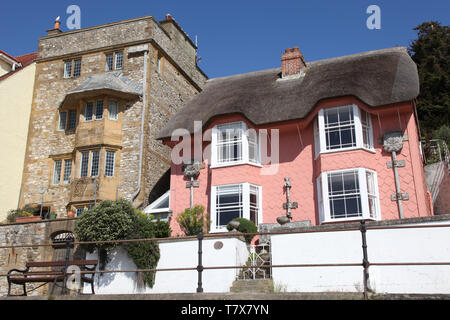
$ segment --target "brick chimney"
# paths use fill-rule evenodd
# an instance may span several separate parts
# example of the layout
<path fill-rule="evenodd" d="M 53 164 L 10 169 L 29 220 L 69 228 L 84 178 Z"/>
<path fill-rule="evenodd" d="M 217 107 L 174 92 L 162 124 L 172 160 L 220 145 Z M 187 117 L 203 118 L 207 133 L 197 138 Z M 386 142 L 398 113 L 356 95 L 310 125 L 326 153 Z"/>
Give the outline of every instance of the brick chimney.
<path fill-rule="evenodd" d="M 291 49 L 290 48 L 286 49 L 281 58 L 282 66 L 282 78 L 288 77 L 291 78 L 298 76 L 300 76 L 300 72 L 306 67 L 306 63 L 302 53 L 300 52 L 299 47 L 295 47 Z"/>
<path fill-rule="evenodd" d="M 53 35 L 57 34 L 62 33 L 62 30 L 60 28 L 61 24 L 60 21 L 60 17 L 57 17 L 54 22 L 54 28 L 46 31 L 48 35 Z"/>

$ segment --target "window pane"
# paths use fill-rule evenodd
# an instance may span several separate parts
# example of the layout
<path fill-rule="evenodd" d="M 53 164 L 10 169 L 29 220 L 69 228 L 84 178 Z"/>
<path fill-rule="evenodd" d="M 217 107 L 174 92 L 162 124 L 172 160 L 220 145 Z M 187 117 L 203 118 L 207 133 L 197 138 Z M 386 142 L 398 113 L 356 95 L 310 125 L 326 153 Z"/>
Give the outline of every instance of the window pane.
<path fill-rule="evenodd" d="M 97 100 L 96 103 L 95 119 L 97 120 L 101 120 L 103 117 L 103 100 Z"/>
<path fill-rule="evenodd" d="M 358 170 L 353 170 L 351 171 L 328 173 L 328 190 L 330 210 L 330 216 L 332 219 L 354 217 L 362 216 L 361 198 L 359 186 Z"/>
<path fill-rule="evenodd" d="M 74 60 L 74 65 L 73 76 L 76 77 L 80 76 L 81 72 L 81 59 L 78 59 Z"/>
<path fill-rule="evenodd" d="M 58 185 L 60 182 L 61 170 L 62 164 L 62 160 L 55 160 L 54 166 L 53 183 L 54 185 Z"/>
<path fill-rule="evenodd" d="M 325 131 L 326 141 L 326 146 L 327 150 L 331 150 L 336 149 L 352 147 L 356 146 L 356 140 L 354 120 L 353 110 L 353 106 L 342 106 L 344 107 L 333 108 L 324 110 Z"/>
<path fill-rule="evenodd" d="M 72 65 L 72 61 L 65 61 L 64 64 L 64 78 L 70 78 L 71 76 Z"/>
<path fill-rule="evenodd" d="M 235 124 L 230 124 L 218 126 L 218 140 L 217 138 L 218 162 L 220 163 L 237 162 L 242 160 L 242 127 L 241 123 L 233 123 Z"/>
<path fill-rule="evenodd" d="M 81 163 L 81 168 L 80 177 L 87 177 L 88 175 L 89 156 L 89 152 L 82 152 Z"/>
<path fill-rule="evenodd" d="M 68 130 L 70 130 L 75 129 L 76 125 L 76 121 L 77 111 L 75 110 L 69 110 L 68 128 Z"/>
<path fill-rule="evenodd" d="M 63 183 L 66 184 L 70 183 L 71 172 L 72 166 L 72 160 L 65 160 L 64 163 L 64 170 Z"/>
<path fill-rule="evenodd" d="M 80 216 L 84 211 L 84 207 L 77 207 L 76 210 L 76 216 Z"/>
<path fill-rule="evenodd" d="M 65 130 L 66 127 L 67 113 L 66 111 L 61 111 L 59 115 L 59 127 L 58 125 L 59 130 Z"/>
<path fill-rule="evenodd" d="M 243 213 L 242 189 L 242 185 L 233 185 L 231 186 L 221 186 L 217 187 L 216 196 L 216 219 L 217 227 L 224 227 L 233 219 L 238 217 L 242 217 Z"/>
<path fill-rule="evenodd" d="M 116 152 L 110 151 L 106 151 L 106 155 L 105 170 L 105 175 L 108 177 L 112 177 L 114 174 L 115 153 Z"/>
<path fill-rule="evenodd" d="M 110 54 L 106 55 L 106 66 L 105 70 L 108 71 L 114 70 L 113 69 L 113 54 Z"/>
<path fill-rule="evenodd" d="M 110 120 L 117 120 L 118 118 L 118 102 L 115 100 L 109 100 L 109 105 L 108 109 L 109 117 Z"/>
<path fill-rule="evenodd" d="M 259 195 L 259 191 L 258 187 L 251 185 L 250 186 L 250 193 L 249 197 L 250 197 L 249 201 L 250 209 L 249 207 L 250 219 L 251 221 L 258 225 L 258 221 L 259 203 L 258 197 Z"/>
<path fill-rule="evenodd" d="M 100 152 L 98 151 L 92 151 L 91 170 L 91 176 L 98 176 L 99 162 L 99 158 Z"/>
<path fill-rule="evenodd" d="M 123 52 L 116 52 L 115 59 L 115 69 L 122 69 L 123 61 Z"/>
<path fill-rule="evenodd" d="M 90 101 L 86 103 L 85 114 L 85 120 L 87 121 L 91 121 L 93 118 L 93 103 L 94 102 Z"/>

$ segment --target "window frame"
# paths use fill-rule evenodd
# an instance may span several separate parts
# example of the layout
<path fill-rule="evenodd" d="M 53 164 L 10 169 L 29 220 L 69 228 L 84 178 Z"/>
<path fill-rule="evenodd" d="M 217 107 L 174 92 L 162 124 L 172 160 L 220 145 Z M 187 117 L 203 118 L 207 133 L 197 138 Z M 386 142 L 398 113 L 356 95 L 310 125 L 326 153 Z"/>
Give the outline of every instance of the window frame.
<path fill-rule="evenodd" d="M 70 59 L 62 61 L 64 62 L 63 78 L 66 79 L 75 78 L 81 76 L 82 63 L 82 59 L 83 58 L 80 57 L 76 58 Z M 67 66 L 70 66 L 70 69 L 68 70 Z"/>
<path fill-rule="evenodd" d="M 60 185 L 61 180 L 62 166 L 62 159 L 55 159 L 54 162 L 53 174 L 52 181 L 52 185 L 57 186 L 55 185 Z M 57 174 L 57 167 L 58 169 L 59 170 Z M 59 167 L 58 165 L 59 163 Z"/>
<path fill-rule="evenodd" d="M 114 177 L 115 172 L 116 156 L 116 151 L 112 150 L 105 150 L 105 156 L 104 173 L 105 177 L 112 178 L 110 177 Z M 108 154 L 111 153 L 113 154 L 112 163 L 112 171 L 111 175 L 108 175 Z"/>
<path fill-rule="evenodd" d="M 117 121 L 118 121 L 119 115 L 119 101 L 115 99 L 109 99 L 108 104 L 108 120 Z M 110 103 L 115 102 L 115 117 L 111 117 L 112 104 Z"/>
<path fill-rule="evenodd" d="M 64 163 L 63 180 L 63 184 L 65 185 L 70 184 L 71 180 L 72 171 L 73 163 L 72 159 L 64 159 Z M 70 166 L 65 165 L 68 163 L 70 163 Z M 68 173 L 68 174 L 65 173 L 69 172 Z M 65 178 L 68 177 L 68 179 Z"/>
<path fill-rule="evenodd" d="M 219 188 L 224 188 L 235 187 L 242 191 L 242 196 L 241 194 L 242 201 L 242 217 L 246 219 L 250 220 L 250 196 L 252 187 L 257 190 L 257 202 L 258 204 L 256 222 L 259 224 L 263 223 L 262 193 L 262 186 L 246 182 L 242 183 L 238 183 L 212 186 L 210 196 L 211 203 L 210 218 L 211 222 L 210 227 L 210 233 L 227 232 L 226 226 L 217 226 L 218 221 L 217 202 L 217 197 Z"/>
<path fill-rule="evenodd" d="M 67 127 L 68 117 L 68 111 L 66 110 L 61 110 L 59 111 L 58 124 L 58 131 L 65 131 Z M 64 119 L 64 124 L 62 128 L 61 126 L 62 123 L 61 118 L 62 114 L 65 114 Z"/>
<path fill-rule="evenodd" d="M 73 62 L 71 58 L 70 60 L 65 60 L 64 63 L 64 68 L 63 77 L 64 79 L 68 79 L 72 77 L 73 66 Z M 70 69 L 68 70 L 67 66 L 70 66 Z"/>
<path fill-rule="evenodd" d="M 337 152 L 360 149 L 363 149 L 370 152 L 375 153 L 373 135 L 373 127 L 371 119 L 371 114 L 357 105 L 355 104 L 348 104 L 319 110 L 318 114 L 314 121 L 315 158 L 322 154 Z M 346 107 L 351 107 L 353 112 L 353 124 L 355 135 L 355 146 L 330 149 L 329 150 L 326 141 L 325 112 L 334 109 L 343 108 Z M 363 130 L 366 130 L 367 134 L 368 144 L 364 144 L 364 139 Z M 362 119 L 362 114 L 367 114 L 365 129 Z"/>
<path fill-rule="evenodd" d="M 212 128 L 211 147 L 211 168 L 215 168 L 238 165 L 247 164 L 262 167 L 261 163 L 260 150 L 260 143 L 257 130 L 253 128 L 248 128 L 246 123 L 243 121 L 233 121 L 235 122 L 224 123 L 216 125 Z M 241 132 L 240 138 L 241 154 L 241 158 L 237 160 L 229 161 L 219 161 L 218 157 L 219 143 L 219 135 L 221 131 L 221 127 L 225 128 L 229 127 L 230 128 L 234 126 L 238 127 Z M 252 161 L 249 156 L 250 150 L 250 144 L 254 144 L 256 147 L 256 161 Z M 255 133 L 256 142 L 249 142 L 249 133 L 252 129 Z"/>
<path fill-rule="evenodd" d="M 94 105 L 94 101 L 90 100 L 85 103 L 85 112 L 84 116 L 85 118 L 85 122 L 90 122 L 94 120 L 95 110 L 93 109 L 97 107 Z M 88 105 L 90 104 L 91 111 L 90 112 L 90 116 L 89 120 L 87 117 L 88 111 Z"/>
<path fill-rule="evenodd" d="M 77 125 L 78 119 L 78 113 L 76 109 L 70 109 L 66 112 L 68 112 L 67 119 L 67 123 L 66 130 L 75 130 Z M 73 114 L 74 116 L 73 121 L 74 119 L 73 127 L 70 126 L 71 122 L 71 118 L 70 115 Z"/>
<path fill-rule="evenodd" d="M 96 102 L 95 103 L 93 116 L 94 120 L 103 120 L 104 116 L 104 100 L 102 99 L 98 99 L 94 101 Z M 101 108 L 102 112 L 100 114 L 98 111 L 98 109 L 101 107 Z M 100 116 L 98 118 L 98 114 L 102 116 Z M 101 106 L 100 105 L 99 102 L 101 102 Z"/>
<path fill-rule="evenodd" d="M 381 220 L 380 201 L 378 186 L 377 175 L 376 171 L 369 169 L 360 167 L 358 168 L 352 168 L 348 169 L 323 172 L 316 178 L 316 184 L 318 197 L 317 197 L 319 212 L 319 223 L 340 222 L 364 220 Z M 328 183 L 328 176 L 332 174 L 350 172 L 352 171 L 356 171 L 358 176 L 359 192 L 361 204 L 361 216 L 352 217 L 336 218 L 331 217 L 330 201 Z M 372 176 L 374 196 L 368 193 L 367 182 L 367 173 Z M 372 202 L 375 206 L 375 211 L 373 215 L 371 214 L 369 204 L 369 195 L 376 199 Z"/>

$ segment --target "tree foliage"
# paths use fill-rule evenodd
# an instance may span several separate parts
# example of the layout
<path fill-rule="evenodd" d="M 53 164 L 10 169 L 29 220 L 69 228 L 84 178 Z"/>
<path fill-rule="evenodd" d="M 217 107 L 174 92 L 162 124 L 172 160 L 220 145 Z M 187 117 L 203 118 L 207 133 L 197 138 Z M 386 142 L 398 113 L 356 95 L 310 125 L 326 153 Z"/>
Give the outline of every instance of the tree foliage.
<path fill-rule="evenodd" d="M 78 241 L 108 241 L 134 239 L 152 239 L 158 236 L 165 237 L 170 236 L 170 229 L 167 223 L 160 221 L 157 223 L 152 222 L 152 217 L 149 217 L 140 211 L 133 208 L 132 204 L 128 201 L 122 199 L 115 201 L 105 200 L 98 205 L 82 214 L 78 219 L 74 231 Z M 122 245 L 139 269 L 155 269 L 160 257 L 160 253 L 158 243 L 154 240 L 142 242 L 130 242 Z M 122 244 L 118 243 L 108 243 L 104 244 L 90 244 L 82 245 L 82 248 L 92 253 L 95 249 L 98 252 L 100 261 L 100 269 L 104 269 L 108 261 L 108 252 Z M 147 272 L 142 274 L 144 283 L 150 287 L 154 285 L 155 272 Z"/>
<path fill-rule="evenodd" d="M 418 33 L 418 38 L 410 44 L 409 52 L 413 60 L 417 64 L 420 83 L 420 94 L 418 98 L 417 108 L 418 116 L 421 127 L 422 133 L 425 137 L 429 138 L 433 135 L 433 131 L 439 130 L 443 126 L 448 126 L 449 122 L 450 102 L 449 98 L 450 80 L 450 34 L 448 26 L 442 26 L 439 22 L 432 21 L 425 22 L 414 28 Z"/>

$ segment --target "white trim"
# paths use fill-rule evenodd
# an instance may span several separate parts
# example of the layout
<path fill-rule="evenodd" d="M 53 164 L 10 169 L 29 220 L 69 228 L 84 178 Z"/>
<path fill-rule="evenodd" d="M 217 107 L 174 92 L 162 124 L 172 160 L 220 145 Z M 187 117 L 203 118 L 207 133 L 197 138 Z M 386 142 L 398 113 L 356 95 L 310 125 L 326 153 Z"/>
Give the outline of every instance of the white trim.
<path fill-rule="evenodd" d="M 56 131 L 65 131 L 67 127 L 68 117 L 68 112 L 66 111 L 59 111 L 58 118 L 58 130 Z M 64 127 L 65 128 L 61 129 L 61 114 L 64 113 L 65 113 L 65 120 Z"/>
<path fill-rule="evenodd" d="M 358 168 L 353 168 L 341 170 L 337 170 L 322 172 L 316 180 L 318 195 L 319 219 L 319 223 L 352 221 L 363 220 L 381 220 L 380 203 L 380 199 L 378 187 L 377 175 L 376 171 L 361 167 Z M 328 174 L 350 172 L 352 171 L 357 171 L 358 175 L 359 192 L 361 201 L 361 206 L 362 216 L 358 217 L 336 218 L 331 218 L 329 197 L 328 190 Z M 370 217 L 370 213 L 368 201 L 367 181 L 366 172 L 372 173 L 374 178 L 374 186 L 376 198 L 376 210 L 374 218 Z M 321 200 L 323 200 L 323 207 L 321 210 Z"/>
<path fill-rule="evenodd" d="M 241 188 L 242 192 L 242 218 L 250 220 L 250 186 L 256 187 L 258 191 L 257 197 L 258 201 L 258 214 L 257 219 L 258 225 L 263 223 L 262 195 L 262 186 L 261 186 L 247 182 L 237 183 L 219 185 L 211 187 L 210 200 L 210 218 L 211 222 L 210 227 L 210 232 L 213 233 L 224 232 L 228 232 L 226 226 L 222 227 L 217 227 L 217 188 L 220 187 L 236 186 Z"/>
<path fill-rule="evenodd" d="M 315 159 L 321 154 L 332 153 L 344 151 L 363 149 L 372 153 L 376 153 L 374 147 L 373 132 L 373 128 L 371 118 L 371 114 L 365 111 L 368 115 L 369 137 L 368 136 L 370 148 L 364 147 L 363 136 L 360 107 L 355 104 L 350 104 L 348 105 L 343 105 L 319 110 L 317 117 L 319 137 L 319 145 L 316 149 L 317 143 L 317 134 L 316 123 L 314 120 L 314 129 L 315 149 L 320 150 L 319 154 L 315 153 Z M 351 106 L 353 111 L 354 126 L 355 134 L 355 141 L 356 145 L 353 147 L 348 147 L 336 149 L 327 150 L 324 114 L 325 110 L 328 110 L 337 108 L 346 107 L 347 106 Z"/>
<path fill-rule="evenodd" d="M 6 62 L 11 65 L 12 69 L 12 71 L 15 71 L 16 69 L 16 67 L 22 67 L 22 65 L 21 63 L 14 60 L 10 58 L 2 53 L 0 53 L 0 58 L 4 60 Z"/>

